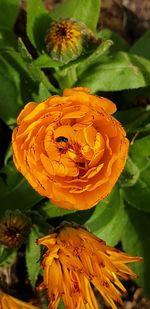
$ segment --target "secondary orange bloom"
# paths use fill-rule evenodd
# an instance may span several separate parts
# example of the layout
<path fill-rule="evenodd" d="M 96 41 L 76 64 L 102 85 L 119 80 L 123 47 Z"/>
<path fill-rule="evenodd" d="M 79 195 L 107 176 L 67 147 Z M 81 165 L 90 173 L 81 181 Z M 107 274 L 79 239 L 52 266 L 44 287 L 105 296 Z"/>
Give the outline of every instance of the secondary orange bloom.
<path fill-rule="evenodd" d="M 0 308 L 3 309 L 11 309 L 9 308 L 14 309 L 40 309 L 37 307 L 32 305 L 32 304 L 24 302 L 9 295 L 4 293 L 0 290 Z"/>
<path fill-rule="evenodd" d="M 17 120 L 18 127 L 14 130 L 13 135 L 12 143 L 14 155 L 14 162 L 17 168 L 26 178 L 35 190 L 40 194 L 49 198 L 59 207 L 70 209 L 87 209 L 92 207 L 109 194 L 114 186 L 124 167 L 127 156 L 129 143 L 124 130 L 118 121 L 110 115 L 116 111 L 116 105 L 107 99 L 102 97 L 98 97 L 89 93 L 89 89 L 78 87 L 79 88 L 65 89 L 63 97 L 57 96 L 53 96 L 38 104 L 32 102 L 27 104 L 20 114 Z"/>
<path fill-rule="evenodd" d="M 115 302 L 122 304 L 121 293 L 126 291 L 118 277 L 120 277 L 126 280 L 130 277 L 136 277 L 135 273 L 125 264 L 142 260 L 142 258 L 130 256 L 111 247 L 106 246 L 105 242 L 93 235 L 83 228 L 65 227 L 59 230 L 55 233 L 44 237 L 38 240 L 38 244 L 41 244 L 47 247 L 42 263 L 44 270 L 44 280 L 40 287 L 41 288 L 46 288 L 50 299 L 49 309 L 57 309 L 60 299 L 62 298 L 66 308 L 75 309 L 73 308 L 82 309 L 99 309 L 92 287 L 93 286 L 98 290 L 105 300 L 113 309 L 117 309 Z"/>

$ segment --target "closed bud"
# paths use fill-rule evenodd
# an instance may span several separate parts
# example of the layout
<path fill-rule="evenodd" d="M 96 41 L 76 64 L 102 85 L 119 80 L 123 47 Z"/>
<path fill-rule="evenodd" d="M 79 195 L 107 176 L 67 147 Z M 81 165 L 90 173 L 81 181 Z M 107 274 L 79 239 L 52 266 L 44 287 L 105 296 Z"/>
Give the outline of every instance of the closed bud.
<path fill-rule="evenodd" d="M 18 210 L 13 211 L 9 210 L 8 212 L 7 210 L 3 218 L 1 219 L 0 224 L 0 243 L 8 247 L 12 247 L 13 248 L 18 247 L 24 243 L 28 234 L 30 229 L 31 223 L 30 219 L 24 214 L 22 213 Z"/>
<path fill-rule="evenodd" d="M 65 63 L 67 63 L 77 58 L 87 50 L 91 48 L 93 48 L 93 44 L 97 45 L 99 41 L 94 37 L 94 35 L 91 30 L 90 30 L 82 23 L 73 19 L 66 18 L 56 21 L 52 22 L 45 39 L 46 44 L 48 52 L 49 52 L 52 59 Z"/>

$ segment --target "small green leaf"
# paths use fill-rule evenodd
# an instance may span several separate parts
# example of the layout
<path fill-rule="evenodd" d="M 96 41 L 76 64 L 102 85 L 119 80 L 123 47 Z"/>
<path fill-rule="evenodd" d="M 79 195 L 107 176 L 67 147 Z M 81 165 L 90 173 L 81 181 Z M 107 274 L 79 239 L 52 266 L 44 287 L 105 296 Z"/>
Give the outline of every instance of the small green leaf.
<path fill-rule="evenodd" d="M 44 55 L 41 55 L 36 59 L 33 61 L 34 66 L 38 67 L 39 68 L 55 68 L 63 65 L 61 63 L 54 60 L 48 55 L 46 54 L 42 54 Z"/>
<path fill-rule="evenodd" d="M 148 30 L 148 31 L 144 33 L 144 35 L 137 40 L 133 45 L 130 50 L 130 53 L 139 55 L 140 56 L 141 56 L 150 60 L 150 30 Z"/>
<path fill-rule="evenodd" d="M 137 180 L 132 182 L 132 187 L 130 187 L 130 180 L 128 186 L 128 180 L 126 187 L 123 188 L 122 193 L 123 196 L 126 201 L 132 206 L 140 210 L 150 212 L 150 144 L 149 139 L 150 141 L 150 135 L 135 141 L 133 145 L 131 146 L 130 151 L 132 165 L 134 161 L 134 166 L 130 166 L 130 170 L 129 172 L 130 174 L 135 173 L 135 175 L 133 175 L 133 180 Z M 136 170 L 137 168 L 137 172 L 136 174 Z"/>
<path fill-rule="evenodd" d="M 80 70 L 79 73 L 79 79 L 77 85 L 87 86 L 91 88 L 92 92 L 103 91 L 116 91 L 128 89 L 134 89 L 150 85 L 150 61 L 138 56 L 128 54 L 124 52 L 117 52 L 112 56 L 104 63 L 96 63 L 92 66 L 88 66 L 86 70 L 80 75 Z M 90 74 L 88 73 L 90 69 Z"/>
<path fill-rule="evenodd" d="M 45 37 L 50 24 L 51 19 L 48 13 L 44 7 L 44 5 L 42 1 L 40 0 L 28 0 L 27 15 L 27 34 L 30 40 L 34 47 L 35 47 L 41 52 L 45 50 Z"/>
<path fill-rule="evenodd" d="M 61 299 L 58 305 L 58 309 L 66 309 L 65 305 L 64 304 L 62 299 Z"/>
<path fill-rule="evenodd" d="M 18 90 L 19 82 L 19 78 L 18 73 L 16 73 L 10 65 L 5 60 L 1 55 L 0 58 L 0 116 L 4 122 L 5 121 L 8 125 L 13 119 L 14 121 L 20 109 L 20 107 L 18 103 L 19 89 Z"/>
<path fill-rule="evenodd" d="M 0 245 L 0 267 L 1 267 L 7 264 L 11 263 L 11 261 L 15 259 L 16 253 L 16 251 L 11 248 L 7 248 L 3 246 Z"/>
<path fill-rule="evenodd" d="M 2 26 L 4 28 L 8 29 L 12 29 L 15 23 L 19 10 L 20 4 L 20 0 L 0 0 L 0 27 Z"/>
<path fill-rule="evenodd" d="M 123 202 L 122 204 L 122 202 L 118 188 L 116 186 L 108 198 L 101 202 L 96 206 L 94 211 L 91 216 L 85 223 L 84 225 L 93 233 L 107 242 L 107 244 L 114 246 L 115 245 L 120 241 L 121 234 L 124 227 Z"/>
<path fill-rule="evenodd" d="M 56 206 L 49 200 L 44 203 L 43 204 L 40 211 L 41 211 L 42 214 L 50 218 L 56 217 L 60 217 L 66 215 L 72 214 L 73 213 L 77 211 L 73 210 L 68 210 L 61 208 L 60 208 Z"/>
<path fill-rule="evenodd" d="M 26 262 L 29 279 L 33 288 L 35 287 L 35 285 L 38 275 L 40 271 L 40 262 L 41 252 L 41 248 L 38 244 L 37 246 L 36 240 L 40 237 L 41 237 L 41 234 L 38 227 L 39 226 L 33 225 L 32 229 L 31 227 L 31 232 L 30 232 L 26 247 Z"/>
<path fill-rule="evenodd" d="M 36 81 L 41 83 L 42 82 L 44 84 L 48 91 L 56 93 L 58 93 L 58 91 L 51 83 L 48 79 L 47 77 L 42 70 L 41 71 L 38 67 L 34 66 L 33 62 L 31 63 L 29 63 L 28 68 L 29 72 L 31 75 L 32 79 L 36 82 Z"/>
<path fill-rule="evenodd" d="M 29 209 L 37 203 L 43 198 L 35 192 L 28 183 L 17 171 L 11 162 L 8 165 L 0 170 L 0 199 L 1 203 L 0 212 L 2 214 L 5 212 L 6 208 L 12 210 L 17 208 L 23 212 L 24 212 L 28 209 Z"/>
<path fill-rule="evenodd" d="M 103 40 L 100 44 L 90 56 L 88 56 L 84 59 L 83 59 L 81 63 L 79 63 L 79 69 L 80 75 L 83 71 L 84 73 L 85 68 L 88 68 L 86 67 L 95 63 L 100 60 L 101 56 L 108 50 L 113 43 L 113 41 L 109 40 Z"/>
<path fill-rule="evenodd" d="M 105 40 L 109 40 L 113 41 L 114 44 L 110 47 L 111 54 L 112 53 L 120 50 L 121 51 L 128 51 L 130 46 L 123 38 L 116 33 L 111 30 L 107 29 L 104 29 L 99 32 L 98 31 L 97 37 Z"/>
<path fill-rule="evenodd" d="M 147 136 L 146 136 L 140 139 L 136 140 L 134 144 L 131 147 L 131 152 L 132 156 L 136 158 L 137 156 L 144 157 L 150 156 L 150 135 L 149 135 Z"/>
<path fill-rule="evenodd" d="M 133 133 L 148 131 L 150 131 L 149 125 L 150 123 L 150 109 L 148 105 L 146 108 L 139 107 L 121 111 L 118 111 L 115 115 L 116 118 L 122 123 L 126 130 L 126 132 Z"/>
<path fill-rule="evenodd" d="M 39 85 L 39 93 L 37 97 L 37 101 L 41 101 L 40 102 L 47 99 L 51 95 L 47 88 L 45 87 L 44 83 L 41 82 Z"/>
<path fill-rule="evenodd" d="M 131 158 L 131 157 L 128 156 L 128 157 L 125 168 L 120 178 L 119 177 L 119 182 L 121 187 L 130 187 L 134 186 L 137 181 L 138 181 L 140 174 L 140 172 L 138 168 L 134 162 Z"/>
<path fill-rule="evenodd" d="M 18 87 L 19 91 L 19 95 L 18 104 L 23 105 L 33 99 L 33 93 L 37 93 L 38 91 L 38 82 L 34 80 L 33 79 L 29 69 L 28 64 L 22 57 L 20 53 L 15 51 L 8 51 L 3 54 L 4 59 L 9 63 L 14 72 L 14 76 L 19 73 L 19 83 Z"/>
<path fill-rule="evenodd" d="M 16 40 L 14 33 L 8 29 L 4 29 L 0 27 L 0 51 L 5 51 L 9 50 L 14 49 L 17 47 Z"/>
<path fill-rule="evenodd" d="M 91 30 L 95 32 L 96 30 L 98 20 L 100 11 L 100 0 L 84 0 L 80 1 L 76 0 L 66 0 L 61 4 L 56 7 L 50 14 L 50 15 L 52 19 L 56 20 L 60 18 L 73 18 L 82 22 L 86 24 Z"/>
<path fill-rule="evenodd" d="M 22 57 L 25 61 L 30 63 L 32 61 L 32 57 L 30 53 L 28 51 L 26 47 L 21 38 L 19 38 L 18 41 L 18 49 Z"/>
<path fill-rule="evenodd" d="M 150 282 L 149 278 L 150 270 L 149 256 L 150 240 L 149 233 L 150 219 L 150 215 L 138 210 L 127 206 L 125 209 L 127 217 L 126 225 L 124 229 L 123 228 L 122 239 L 123 248 L 128 254 L 132 255 L 144 257 L 144 261 L 135 263 L 133 269 L 134 267 L 135 272 L 139 275 L 138 283 L 143 286 L 148 297 L 150 297 Z"/>

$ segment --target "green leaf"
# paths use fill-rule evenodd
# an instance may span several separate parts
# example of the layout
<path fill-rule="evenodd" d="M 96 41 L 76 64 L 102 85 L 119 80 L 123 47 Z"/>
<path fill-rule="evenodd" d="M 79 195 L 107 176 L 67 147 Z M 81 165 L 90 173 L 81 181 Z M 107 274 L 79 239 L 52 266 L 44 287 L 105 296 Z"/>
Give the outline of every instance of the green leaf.
<path fill-rule="evenodd" d="M 139 55 L 140 56 L 141 56 L 150 60 L 150 30 L 146 31 L 148 32 L 145 32 L 143 36 L 134 43 L 130 50 L 130 53 Z"/>
<path fill-rule="evenodd" d="M 11 248 L 7 248 L 3 246 L 0 246 L 0 267 L 1 267 L 12 262 L 12 260 L 14 260 L 16 255 L 16 251 Z"/>
<path fill-rule="evenodd" d="M 64 304 L 62 299 L 61 299 L 58 305 L 58 309 L 66 309 L 65 305 Z"/>
<path fill-rule="evenodd" d="M 84 73 L 85 68 L 88 68 L 86 67 L 95 63 L 100 60 L 102 55 L 108 50 L 113 43 L 113 41 L 109 40 L 103 40 L 100 44 L 90 56 L 88 56 L 79 63 L 79 71 L 80 73 L 78 74 L 82 74 L 83 71 Z"/>
<path fill-rule="evenodd" d="M 133 269 L 134 267 L 135 272 L 139 275 L 138 283 L 143 286 L 148 297 L 150 297 L 150 282 L 149 278 L 150 270 L 149 256 L 150 252 L 150 240 L 149 233 L 150 219 L 150 215 L 146 214 L 131 207 L 127 206 L 125 209 L 127 217 L 126 225 L 123 231 L 122 235 L 122 239 L 123 249 L 128 253 L 132 255 L 144 257 L 144 261 L 135 263 Z"/>
<path fill-rule="evenodd" d="M 32 59 L 32 57 L 30 53 L 28 51 L 26 47 L 21 38 L 19 38 L 18 41 L 18 49 L 21 55 L 23 60 L 28 63 L 28 62 L 31 63 Z"/>
<path fill-rule="evenodd" d="M 149 139 L 150 141 L 150 135 L 138 140 L 131 146 L 130 153 L 131 158 L 137 168 L 138 172 L 138 176 L 136 179 L 136 183 L 131 187 L 126 187 L 122 192 L 122 194 L 125 200 L 132 206 L 140 210 L 150 212 L 150 144 Z"/>
<path fill-rule="evenodd" d="M 4 51 L 13 49 L 17 47 L 16 40 L 14 33 L 8 29 L 4 29 L 0 28 L 0 51 Z"/>
<path fill-rule="evenodd" d="M 35 47 L 41 52 L 45 50 L 45 42 L 44 40 L 51 21 L 51 19 L 48 13 L 44 7 L 43 2 L 40 0 L 28 0 L 27 15 L 27 34 L 30 40 L 34 47 Z"/>
<path fill-rule="evenodd" d="M 0 117 L 8 124 L 13 120 L 15 119 L 20 109 L 20 107 L 18 103 L 19 89 L 18 90 L 19 82 L 19 78 L 18 73 L 16 73 L 13 69 L 5 60 L 1 55 L 0 58 Z"/>
<path fill-rule="evenodd" d="M 138 181 L 140 174 L 139 168 L 137 166 L 131 158 L 129 155 L 126 163 L 125 168 L 120 178 L 119 177 L 119 182 L 121 187 L 130 187 L 134 186 L 137 181 Z"/>
<path fill-rule="evenodd" d="M 40 102 L 47 99 L 51 95 L 47 88 L 46 88 L 44 83 L 41 82 L 39 85 L 39 93 L 37 97 L 37 101 L 41 101 Z"/>
<path fill-rule="evenodd" d="M 19 52 L 13 51 L 8 51 L 2 54 L 4 58 L 14 71 L 14 75 L 19 73 L 19 90 L 20 100 L 19 98 L 20 105 L 23 105 L 23 103 L 26 103 L 32 100 L 33 99 L 33 95 L 34 93 L 38 93 L 38 82 L 34 80 L 30 72 L 29 67 L 25 60 L 24 60 Z"/>
<path fill-rule="evenodd" d="M 33 65 L 39 68 L 55 68 L 63 65 L 61 63 L 54 60 L 47 54 L 42 54 L 44 55 L 41 55 L 36 59 L 33 61 Z"/>
<path fill-rule="evenodd" d="M 26 262 L 29 279 L 33 288 L 35 287 L 35 284 L 40 271 L 40 262 L 41 252 L 41 248 L 38 244 L 37 246 L 36 240 L 40 237 L 41 237 L 41 234 L 38 227 L 39 226 L 33 225 L 32 229 L 31 227 L 31 232 L 30 232 L 26 247 L 26 255 L 25 253 L 26 258 Z"/>
<path fill-rule="evenodd" d="M 149 106 L 142 108 L 143 107 L 139 107 L 126 110 L 120 111 L 115 114 L 115 116 L 124 126 L 126 130 L 126 132 L 132 133 L 133 132 L 138 133 L 136 132 L 140 132 L 149 131 L 150 129 L 150 106 Z"/>
<path fill-rule="evenodd" d="M 140 139 L 136 140 L 134 144 L 131 147 L 131 153 L 134 158 L 135 156 L 135 158 L 140 156 L 141 157 L 145 157 L 150 156 L 150 135 L 149 135 L 147 136 L 146 136 Z"/>
<path fill-rule="evenodd" d="M 95 32 L 96 30 L 100 9 L 100 0 L 84 0 L 80 1 L 76 0 L 67 0 L 62 3 L 63 4 L 58 5 L 51 13 L 50 11 L 50 15 L 52 19 L 56 20 L 60 18 L 73 18 L 82 22 L 86 24 L 91 30 Z"/>
<path fill-rule="evenodd" d="M 0 0 L 0 27 L 10 29 L 12 29 L 16 20 L 19 10 L 20 4 L 20 0 Z"/>
<path fill-rule="evenodd" d="M 104 29 L 99 32 L 98 31 L 97 37 L 105 40 L 109 40 L 113 41 L 114 44 L 110 47 L 110 52 L 112 53 L 120 50 L 121 51 L 128 51 L 129 47 L 130 47 L 126 40 L 125 40 L 120 36 L 116 33 L 111 30 L 107 29 Z"/>
<path fill-rule="evenodd" d="M 47 89 L 48 90 L 51 92 L 51 91 L 55 93 L 58 93 L 58 91 L 51 83 L 48 79 L 47 77 L 42 70 L 41 71 L 38 67 L 34 66 L 33 62 L 31 63 L 29 63 L 28 68 L 29 71 L 33 80 L 41 83 L 42 82 L 45 86 Z"/>
<path fill-rule="evenodd" d="M 150 61 L 138 56 L 128 54 L 124 52 L 117 52 L 104 63 L 96 63 L 92 66 L 88 66 L 86 70 L 80 76 L 80 71 L 78 72 L 79 76 L 78 85 L 86 86 L 91 88 L 92 92 L 103 91 L 115 91 L 129 89 L 134 89 L 150 85 Z M 89 73 L 90 70 L 90 75 Z"/>
<path fill-rule="evenodd" d="M 1 203 L 0 211 L 1 215 L 5 212 L 6 208 L 11 210 L 15 209 L 19 209 L 23 212 L 24 212 L 28 209 L 29 209 L 37 203 L 43 198 L 35 192 L 24 178 L 18 173 L 14 166 L 10 163 L 7 166 L 0 170 L 0 205 Z"/>
<path fill-rule="evenodd" d="M 43 215 L 50 218 L 59 217 L 70 214 L 77 212 L 74 210 L 68 210 L 61 208 L 60 208 L 55 205 L 49 200 L 45 202 L 44 201 L 43 205 L 42 205 L 40 210 Z"/>
<path fill-rule="evenodd" d="M 117 244 L 120 240 L 122 232 L 125 222 L 123 212 L 123 205 L 118 188 L 116 186 L 108 198 L 101 202 L 96 206 L 94 211 L 90 218 L 86 221 L 84 225 L 93 233 L 97 236 L 101 238 L 105 241 L 110 245 L 113 246 Z"/>

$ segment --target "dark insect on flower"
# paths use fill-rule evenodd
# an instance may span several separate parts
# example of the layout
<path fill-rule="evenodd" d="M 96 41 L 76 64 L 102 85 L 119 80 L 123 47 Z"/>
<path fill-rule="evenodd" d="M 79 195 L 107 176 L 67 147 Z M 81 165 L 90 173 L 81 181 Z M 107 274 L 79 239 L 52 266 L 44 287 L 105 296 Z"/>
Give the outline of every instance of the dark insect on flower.
<path fill-rule="evenodd" d="M 69 147 L 68 140 L 68 138 L 63 136 L 59 136 L 56 138 L 56 142 L 58 143 L 58 148 L 61 153 L 62 153 L 66 152 Z"/>
<path fill-rule="evenodd" d="M 26 215 L 22 213 L 18 210 L 14 210 L 16 211 L 6 211 L 6 212 L 3 218 L 1 219 L 0 224 L 0 243 L 8 247 L 18 247 L 24 243 L 29 232 L 31 224 L 31 220 Z"/>
<path fill-rule="evenodd" d="M 68 138 L 67 138 L 63 136 L 60 136 L 56 138 L 56 142 L 68 142 Z"/>

